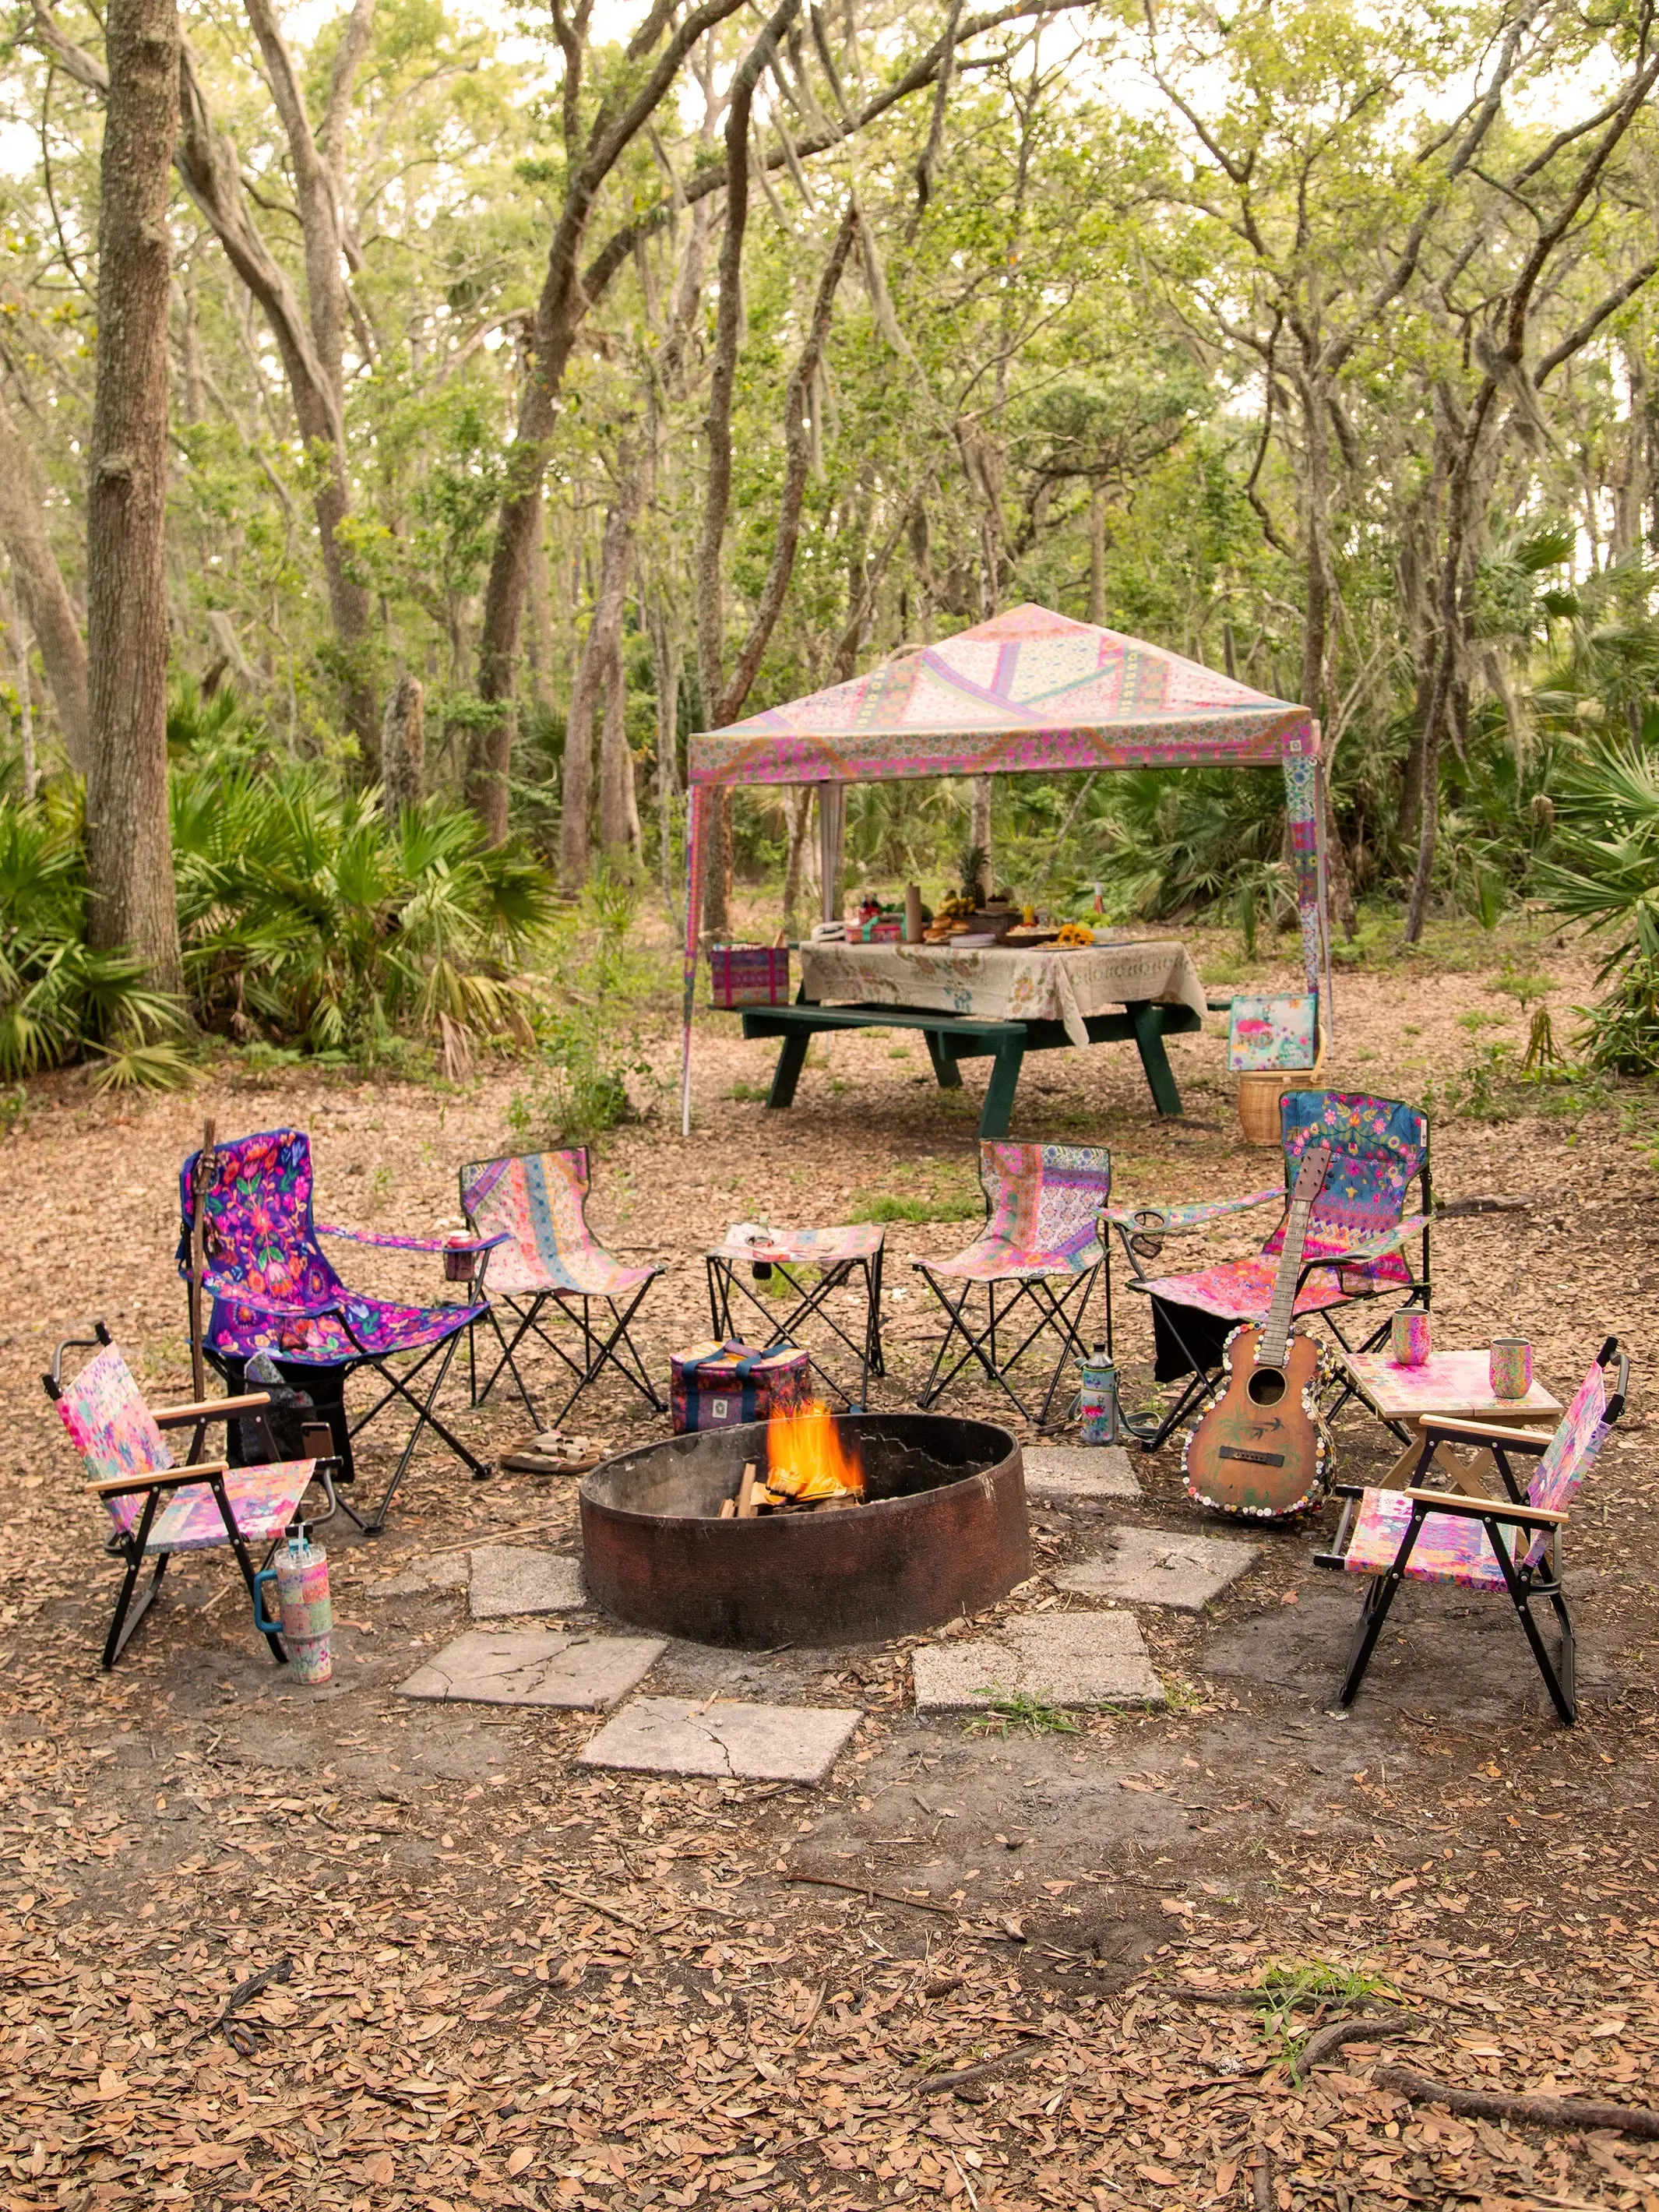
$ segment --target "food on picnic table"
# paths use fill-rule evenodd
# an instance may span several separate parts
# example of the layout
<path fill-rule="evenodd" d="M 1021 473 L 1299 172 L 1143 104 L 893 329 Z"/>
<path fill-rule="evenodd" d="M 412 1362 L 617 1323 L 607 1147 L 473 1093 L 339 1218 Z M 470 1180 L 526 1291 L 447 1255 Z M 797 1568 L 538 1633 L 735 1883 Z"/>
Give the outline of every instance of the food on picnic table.
<path fill-rule="evenodd" d="M 1055 946 L 1060 949 L 1075 949 L 1093 946 L 1095 940 L 1093 931 L 1083 924 L 1068 921 L 1060 930 L 1054 940 Z"/>

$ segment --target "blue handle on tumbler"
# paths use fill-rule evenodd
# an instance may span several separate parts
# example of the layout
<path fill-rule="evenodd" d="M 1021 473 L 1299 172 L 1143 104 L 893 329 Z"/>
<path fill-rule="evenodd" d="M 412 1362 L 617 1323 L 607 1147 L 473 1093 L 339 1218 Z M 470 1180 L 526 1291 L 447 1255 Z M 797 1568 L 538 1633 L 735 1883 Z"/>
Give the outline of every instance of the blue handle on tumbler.
<path fill-rule="evenodd" d="M 273 1620 L 266 1617 L 264 1602 L 264 1585 L 276 1580 L 277 1570 L 274 1567 L 267 1567 L 254 1575 L 254 1598 L 255 1626 L 258 1632 L 267 1635 L 282 1633 L 282 1622 L 280 1619 Z"/>

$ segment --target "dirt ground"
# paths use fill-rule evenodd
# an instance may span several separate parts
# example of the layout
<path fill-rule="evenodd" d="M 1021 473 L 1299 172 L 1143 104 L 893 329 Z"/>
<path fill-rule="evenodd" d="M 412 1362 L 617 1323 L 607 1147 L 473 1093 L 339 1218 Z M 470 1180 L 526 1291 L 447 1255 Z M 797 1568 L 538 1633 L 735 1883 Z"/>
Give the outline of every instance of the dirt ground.
<path fill-rule="evenodd" d="M 73 1075 L 33 1085 L 29 1118 L 0 1146 L 8 1526 L 0 1608 L 0 2000 L 5 2034 L 0 2180 L 5 2206 L 763 2205 L 860 2208 L 935 2199 L 973 2208 L 1624 2205 L 1659 2212 L 1659 2142 L 1455 2116 L 1376 2082 L 1389 2064 L 1465 2087 L 1659 2105 L 1653 1316 L 1659 1255 L 1652 1101 L 1632 1091 L 1497 1122 L 1436 1111 L 1436 1198 L 1518 1197 L 1528 1209 L 1447 1222 L 1435 1243 L 1437 1342 L 1478 1346 L 1504 1328 L 1531 1336 L 1541 1379 L 1565 1397 L 1609 1331 L 1633 1351 L 1632 1402 L 1582 1498 L 1566 1541 L 1583 1712 L 1571 1731 L 1553 1720 L 1508 1607 L 1468 1594 L 1408 1590 L 1352 1711 L 1332 1710 L 1359 1595 L 1311 1560 L 1334 1522 L 1260 1531 L 1256 1565 L 1201 1616 L 1139 1612 L 1170 1709 L 1085 1715 L 1080 1732 L 996 1735 L 915 1717 L 904 1645 L 749 1654 L 672 1646 L 652 1691 L 852 1707 L 862 1715 L 852 1747 L 821 1790 L 591 1775 L 574 1763 L 595 1717 L 401 1700 L 396 1685 L 467 1623 L 459 1562 L 495 1538 L 575 1549 L 574 1485 L 512 1474 L 477 1486 L 438 1449 L 423 1449 L 378 1540 L 331 1524 L 336 1679 L 307 1692 L 273 1668 L 221 1555 L 185 1562 L 116 1672 L 96 1666 L 116 1574 L 40 1375 L 58 1339 L 105 1317 L 156 1402 L 189 1395 L 183 1299 L 173 1264 L 178 1164 L 210 1114 L 223 1133 L 295 1123 L 313 1133 L 322 1218 L 420 1235 L 457 1224 L 456 1164 L 506 1146 L 512 1069 L 459 1091 L 228 1067 L 189 1097 L 100 1103 Z M 733 1218 L 826 1224 L 884 1194 L 950 1212 L 970 1186 L 982 1063 L 951 1098 L 903 1034 L 836 1038 L 784 1116 L 760 1104 L 773 1051 L 711 1015 L 698 1023 L 696 1132 L 686 1145 L 665 1108 L 607 1139 L 596 1164 L 592 1219 L 610 1249 L 664 1265 L 639 1333 L 653 1371 L 708 1325 L 701 1255 Z M 1275 1172 L 1238 1139 L 1219 1024 L 1170 1046 L 1188 1117 L 1159 1123 L 1127 1047 L 1028 1061 L 1012 1133 L 1109 1145 L 1120 1199 L 1242 1194 Z M 1341 976 L 1330 1081 L 1437 1099 L 1485 1040 L 1526 1034 L 1488 953 Z M 933 1339 L 910 1259 L 959 1247 L 972 1227 L 945 1218 L 888 1229 L 885 1405 L 912 1398 Z M 1039 1576 L 998 1611 L 1088 1606 L 1042 1577 L 1098 1540 L 1098 1518 L 1034 1512 Z M 1406 2018 L 1297 2077 L 1288 2057 L 1311 2027 L 1365 1998 Z M 1175 1446 L 1135 1462 L 1146 1498 L 1110 1518 L 1189 1529 Z M 433 1297 L 431 1262 L 338 1246 L 348 1280 Z M 666 1427 L 612 1389 L 587 1399 L 571 1425 L 620 1445 Z M 474 1446 L 494 1455 L 528 1432 L 521 1407 L 446 1405 Z M 1283 2018 L 1243 1991 L 1301 1968 L 1354 1978 Z M 234 1986 L 287 1957 L 291 1972 L 246 2003 L 247 2056 L 213 2027 Z M 1564 1037 L 1589 972 L 1560 946 L 1536 947 Z M 1380 1471 L 1390 1440 L 1357 1417 L 1339 1429 L 1343 1476 Z M 1122 1353 L 1145 1399 L 1146 1321 L 1128 1297 Z M 425 1561 L 426 1588 L 384 1592 Z"/>

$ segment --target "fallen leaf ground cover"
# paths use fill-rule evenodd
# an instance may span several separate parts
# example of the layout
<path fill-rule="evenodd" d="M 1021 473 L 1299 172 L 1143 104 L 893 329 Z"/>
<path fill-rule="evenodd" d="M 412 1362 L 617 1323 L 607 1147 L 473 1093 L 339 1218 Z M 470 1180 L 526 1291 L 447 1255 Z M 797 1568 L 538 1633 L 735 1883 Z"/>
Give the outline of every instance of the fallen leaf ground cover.
<path fill-rule="evenodd" d="M 1080 1736 L 917 1720 L 905 1646 L 748 1654 L 672 1646 L 652 1689 L 857 1708 L 854 1744 L 823 1790 L 593 1774 L 574 1763 L 595 1716 L 410 1703 L 397 1683 L 465 1624 L 466 1549 L 502 1537 L 568 1551 L 578 1540 L 569 1481 L 507 1475 L 482 1486 L 423 1449 L 380 1540 L 331 1526 L 337 1674 L 323 1693 L 289 1687 L 250 1631 L 239 1588 L 215 1559 L 190 1563 L 112 1675 L 95 1665 L 115 1573 L 39 1376 L 56 1339 L 103 1316 L 158 1401 L 187 1393 L 182 1296 L 172 1265 L 177 1165 L 210 1112 L 222 1130 L 308 1127 L 324 1218 L 421 1234 L 456 1222 L 455 1164 L 505 1146 L 513 1068 L 455 1091 L 228 1066 L 189 1098 L 97 1103 L 73 1076 L 40 1085 L 0 1155 L 9 1295 L 0 1347 L 9 1517 L 0 1592 L 0 2196 L 7 2206 L 787 2205 L 1141 2206 L 1659 2205 L 1659 2147 L 1623 2133 L 1458 2117 L 1386 2086 L 1391 2065 L 1460 2086 L 1659 2105 L 1652 1322 L 1659 1255 L 1651 1101 L 1638 1091 L 1537 1094 L 1507 1121 L 1436 1115 L 1436 1195 L 1523 1197 L 1527 1211 L 1449 1222 L 1436 1241 L 1439 1340 L 1474 1346 L 1510 1326 L 1533 1337 L 1540 1376 L 1564 1395 L 1608 1330 L 1635 1351 L 1633 1404 L 1585 1492 L 1569 1548 L 1584 1711 L 1574 1730 L 1553 1722 L 1508 1609 L 1456 1593 L 1407 1593 L 1353 1713 L 1330 1711 L 1358 1598 L 1312 1565 L 1310 1530 L 1262 1531 L 1256 1562 L 1205 1614 L 1139 1613 L 1170 1709 L 1086 1715 Z M 593 1220 L 611 1249 L 665 1263 L 640 1333 L 654 1371 L 708 1321 L 700 1255 L 734 1218 L 829 1222 L 886 1197 L 920 1202 L 888 1230 L 887 1403 L 913 1395 L 933 1335 L 908 1259 L 961 1244 L 982 1069 L 942 1097 L 920 1045 L 900 1036 L 836 1037 L 784 1116 L 759 1106 L 773 1049 L 699 1020 L 697 1133 L 689 1146 L 662 1110 L 610 1138 L 596 1162 Z M 1188 1117 L 1161 1126 L 1122 1048 L 1028 1061 L 1015 1133 L 1110 1144 L 1119 1195 L 1178 1199 L 1245 1190 L 1268 1178 L 1238 1144 L 1218 1034 L 1171 1044 Z M 1462 960 L 1341 976 L 1331 1079 L 1410 1098 L 1455 1087 L 1494 1036 L 1525 1037 L 1497 946 Z M 1044 1577 L 1099 1541 L 1097 1517 L 1034 1511 L 1038 1575 L 997 1613 L 1090 1605 Z M 1136 1462 L 1146 1500 L 1109 1517 L 1188 1528 L 1176 1449 Z M 1410 2018 L 1297 2074 L 1304 2037 L 1370 2008 Z M 1589 975 L 1565 948 L 1528 945 L 1563 1036 Z M 661 1431 L 637 1401 L 607 1388 L 573 1424 L 616 1443 Z M 496 1453 L 527 1433 L 522 1407 L 447 1400 L 469 1438 Z M 434 1296 L 423 1262 L 345 1248 L 347 1279 Z M 1339 1431 L 1345 1474 L 1379 1470 L 1393 1455 L 1382 1431 L 1355 1419 Z M 239 1984 L 288 1960 L 289 1970 L 240 2005 L 245 2052 L 216 2024 Z M 1126 1296 L 1131 1373 L 1149 1346 Z"/>

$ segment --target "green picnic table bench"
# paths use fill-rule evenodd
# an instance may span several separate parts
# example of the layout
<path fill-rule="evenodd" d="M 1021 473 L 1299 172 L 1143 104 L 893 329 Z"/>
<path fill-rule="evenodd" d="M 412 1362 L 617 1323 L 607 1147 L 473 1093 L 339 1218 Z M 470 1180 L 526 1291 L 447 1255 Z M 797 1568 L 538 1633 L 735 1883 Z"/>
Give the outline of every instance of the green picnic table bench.
<path fill-rule="evenodd" d="M 744 1037 L 783 1040 L 768 1102 L 772 1109 L 791 1106 L 812 1036 L 840 1030 L 904 1028 L 921 1030 L 939 1087 L 960 1088 L 959 1060 L 992 1056 L 994 1064 L 977 1132 L 982 1140 L 1006 1138 L 1024 1054 L 1073 1044 L 1061 1021 L 1049 1019 L 1019 1021 L 982 1019 L 938 1011 L 870 1004 L 830 1006 L 798 998 L 791 1006 L 744 1008 Z M 1188 1006 L 1140 1001 L 1127 1003 L 1123 1012 L 1088 1016 L 1084 1021 L 1091 1043 L 1133 1040 L 1158 1114 L 1180 1116 L 1182 1103 L 1163 1044 L 1164 1036 L 1199 1031 L 1201 1018 Z"/>

